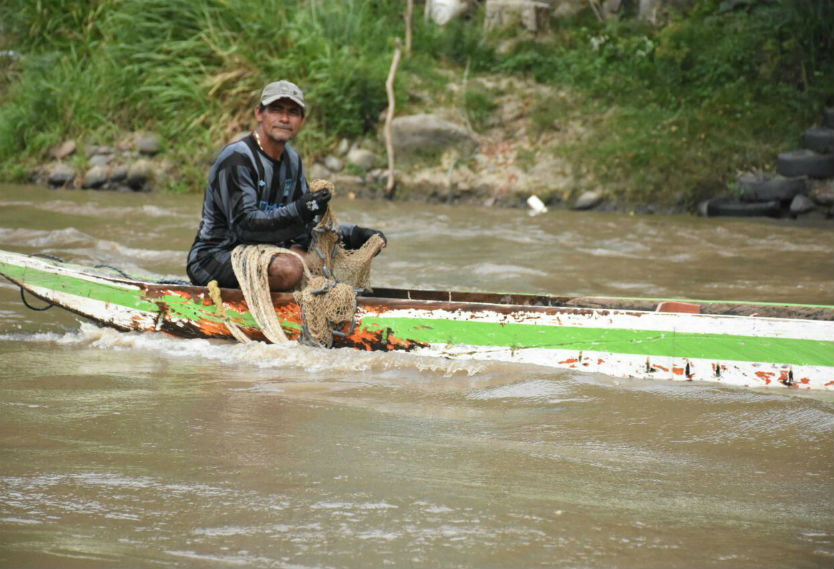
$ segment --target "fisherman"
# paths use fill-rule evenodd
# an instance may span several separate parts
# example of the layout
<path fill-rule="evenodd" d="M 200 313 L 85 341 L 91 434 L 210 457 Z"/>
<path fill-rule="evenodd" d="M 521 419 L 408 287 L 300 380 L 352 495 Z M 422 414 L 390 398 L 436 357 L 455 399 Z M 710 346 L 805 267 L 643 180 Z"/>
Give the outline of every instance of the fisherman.
<path fill-rule="evenodd" d="M 293 250 L 305 259 L 317 220 L 326 210 L 332 195 L 327 188 L 310 193 L 300 155 L 288 144 L 304 126 L 306 108 L 302 91 L 294 83 L 282 80 L 267 84 L 253 113 L 258 124 L 254 131 L 242 139 L 224 147 L 210 170 L 199 229 L 187 259 L 187 274 L 193 284 L 203 286 L 215 279 L 220 287 L 239 288 L 230 255 L 235 247 L 242 244 L 270 244 Z M 274 291 L 290 291 L 299 284 L 304 274 L 304 269 L 298 257 L 286 253 L 273 256 L 268 268 L 269 288 Z M 339 231 L 343 245 L 348 249 L 358 249 L 374 234 L 384 235 L 378 230 L 341 223 Z"/>

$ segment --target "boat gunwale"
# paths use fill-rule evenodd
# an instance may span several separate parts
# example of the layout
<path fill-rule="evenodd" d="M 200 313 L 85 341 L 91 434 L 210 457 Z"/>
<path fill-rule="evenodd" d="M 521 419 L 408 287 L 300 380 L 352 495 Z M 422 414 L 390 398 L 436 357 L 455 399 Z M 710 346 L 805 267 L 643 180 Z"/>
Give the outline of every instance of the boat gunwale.
<path fill-rule="evenodd" d="M 678 302 L 697 305 L 700 311 L 696 314 L 670 311 L 660 312 L 685 316 L 717 316 L 822 321 L 834 321 L 834 306 L 824 305 L 763 302 L 595 296 L 562 296 L 527 293 L 482 292 L 376 287 L 372 290 L 358 291 L 357 298 L 359 305 L 398 308 L 411 306 L 415 308 L 475 311 L 488 310 L 500 313 L 524 312 L 549 313 L 592 311 L 603 315 L 607 310 L 620 313 L 655 313 L 662 302 Z M 128 277 L 109 274 L 97 268 L 39 256 L 0 251 L 0 264 L 4 254 L 16 257 L 19 262 L 13 263 L 38 270 L 73 274 L 78 277 L 94 279 L 145 291 L 150 299 L 178 290 L 192 298 L 203 296 L 210 303 L 207 287 L 174 282 L 168 283 L 132 275 Z M 239 288 L 220 288 L 223 301 L 235 303 L 246 302 Z M 273 292 L 271 296 L 275 306 L 296 303 L 292 292 Z M 21 282 L 6 275 L 0 270 L 1 274 L 19 286 Z"/>

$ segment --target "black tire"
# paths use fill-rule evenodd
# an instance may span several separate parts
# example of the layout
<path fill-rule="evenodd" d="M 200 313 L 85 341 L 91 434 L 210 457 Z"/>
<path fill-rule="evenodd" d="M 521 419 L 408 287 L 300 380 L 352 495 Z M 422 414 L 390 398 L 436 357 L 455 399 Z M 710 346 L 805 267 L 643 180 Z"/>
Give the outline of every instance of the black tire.
<path fill-rule="evenodd" d="M 740 198 L 742 202 L 766 202 L 776 200 L 789 203 L 796 195 L 806 193 L 808 189 L 806 177 L 787 178 L 779 175 L 773 176 L 766 174 L 762 175 L 745 174 L 736 179 L 741 192 Z"/>
<path fill-rule="evenodd" d="M 834 129 L 834 107 L 823 108 L 823 115 L 822 126 L 825 128 Z"/>
<path fill-rule="evenodd" d="M 708 217 L 779 217 L 782 212 L 780 202 L 775 200 L 766 202 L 745 203 L 737 201 L 731 198 L 720 197 L 701 202 L 698 207 L 698 212 L 701 216 Z"/>
<path fill-rule="evenodd" d="M 796 177 L 805 176 L 822 179 L 834 177 L 834 154 L 820 154 L 807 149 L 802 149 L 779 153 L 777 159 L 777 169 L 778 173 L 786 177 Z"/>
<path fill-rule="evenodd" d="M 803 138 L 803 146 L 808 149 L 821 154 L 831 154 L 834 150 L 834 129 L 822 127 L 812 127 L 805 131 Z"/>

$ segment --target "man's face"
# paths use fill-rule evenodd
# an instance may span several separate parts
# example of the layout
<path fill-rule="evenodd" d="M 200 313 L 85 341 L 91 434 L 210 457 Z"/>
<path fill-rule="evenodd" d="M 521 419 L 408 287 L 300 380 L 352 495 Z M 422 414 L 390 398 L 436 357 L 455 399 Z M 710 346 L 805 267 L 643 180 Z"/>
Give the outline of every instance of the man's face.
<path fill-rule="evenodd" d="M 257 106 L 255 112 L 256 118 L 264 133 L 270 140 L 283 144 L 290 141 L 299 132 L 305 121 L 302 108 L 296 103 L 289 99 L 280 99 L 271 103 L 262 111 Z"/>

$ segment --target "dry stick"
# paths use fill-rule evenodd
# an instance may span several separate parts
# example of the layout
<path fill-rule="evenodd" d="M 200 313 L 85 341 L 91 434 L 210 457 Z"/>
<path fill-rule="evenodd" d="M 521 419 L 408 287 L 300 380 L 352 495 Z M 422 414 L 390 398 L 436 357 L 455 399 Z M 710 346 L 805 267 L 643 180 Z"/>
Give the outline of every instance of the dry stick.
<path fill-rule="evenodd" d="M 414 0 L 407 0 L 405 19 L 406 45 L 406 56 L 410 56 L 412 45 L 412 24 L 413 16 Z"/>
<path fill-rule="evenodd" d="M 392 122 L 395 108 L 394 89 L 394 81 L 398 66 L 401 54 L 401 41 L 397 37 L 395 46 L 395 50 L 391 67 L 385 84 L 388 100 L 388 106 L 384 128 L 384 132 L 388 157 L 388 179 L 385 192 L 388 199 L 393 198 L 395 184 L 394 173 L 394 151 L 392 139 Z"/>

